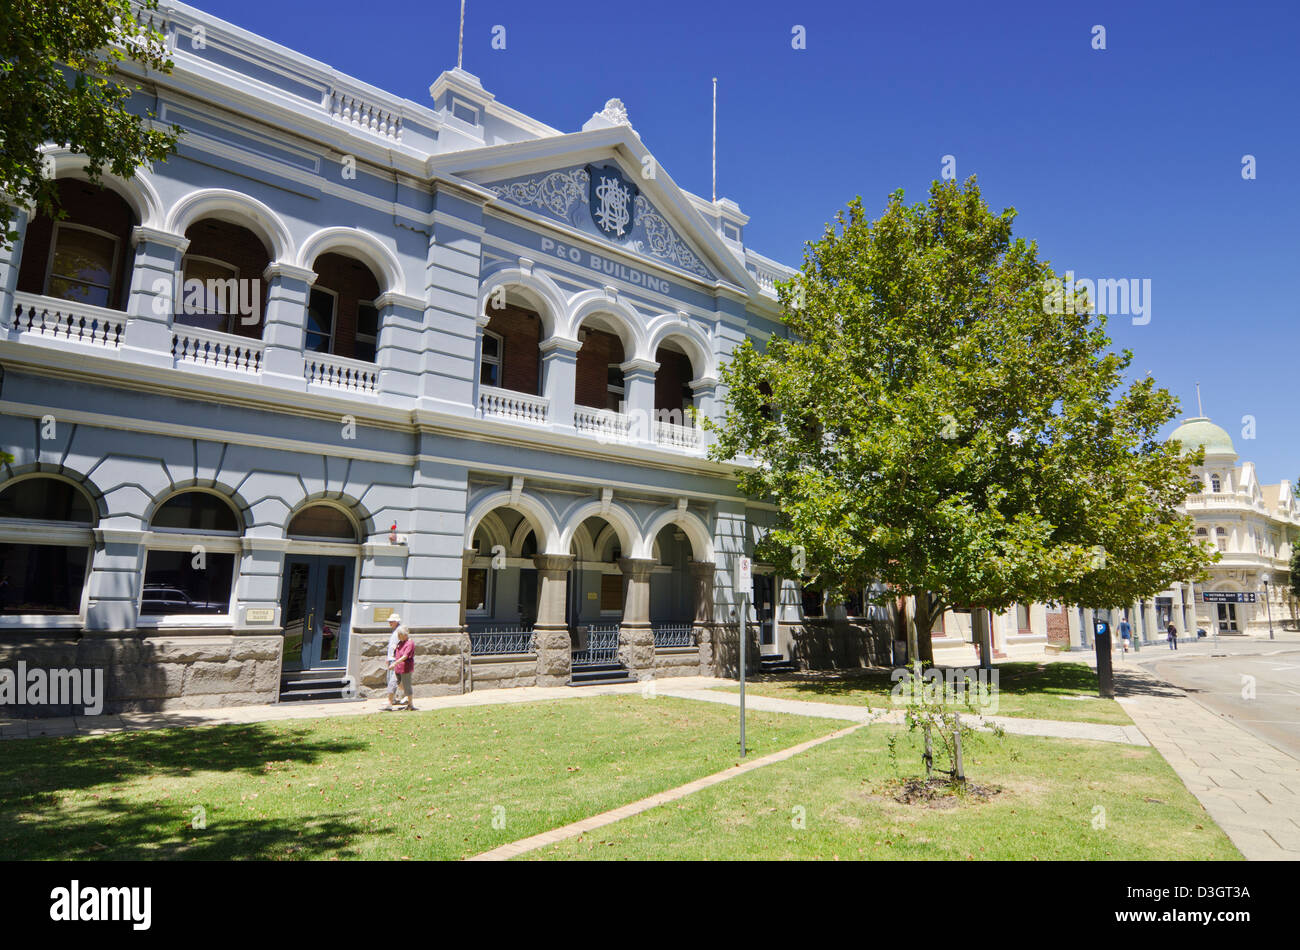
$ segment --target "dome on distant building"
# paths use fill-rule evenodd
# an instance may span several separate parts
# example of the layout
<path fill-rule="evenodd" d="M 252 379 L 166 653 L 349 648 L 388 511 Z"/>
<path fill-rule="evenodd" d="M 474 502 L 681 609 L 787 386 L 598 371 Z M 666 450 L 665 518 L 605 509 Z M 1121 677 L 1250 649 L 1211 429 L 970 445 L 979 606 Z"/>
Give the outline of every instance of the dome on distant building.
<path fill-rule="evenodd" d="M 1202 445 L 1206 455 L 1236 455 L 1231 438 L 1227 431 L 1215 424 L 1207 416 L 1189 418 L 1172 433 L 1168 439 L 1182 442 L 1183 452 L 1189 452 Z"/>

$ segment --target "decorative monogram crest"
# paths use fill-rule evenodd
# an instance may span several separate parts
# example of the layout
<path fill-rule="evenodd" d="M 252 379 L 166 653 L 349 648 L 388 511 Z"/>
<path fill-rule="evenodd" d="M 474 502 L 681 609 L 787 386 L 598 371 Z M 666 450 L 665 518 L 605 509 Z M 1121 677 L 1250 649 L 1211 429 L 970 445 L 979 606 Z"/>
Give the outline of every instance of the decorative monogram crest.
<path fill-rule="evenodd" d="M 597 227 L 608 237 L 624 238 L 634 225 L 634 207 L 640 189 L 625 179 L 618 167 L 588 165 L 587 169 L 589 180 L 589 199 L 592 218 Z"/>

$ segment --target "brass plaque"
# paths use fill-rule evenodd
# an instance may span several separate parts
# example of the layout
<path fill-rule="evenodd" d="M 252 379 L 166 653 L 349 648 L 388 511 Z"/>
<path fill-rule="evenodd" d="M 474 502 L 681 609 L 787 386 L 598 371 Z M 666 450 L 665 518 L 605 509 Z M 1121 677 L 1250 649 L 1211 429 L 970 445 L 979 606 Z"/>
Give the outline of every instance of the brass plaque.
<path fill-rule="evenodd" d="M 274 620 L 275 612 L 274 608 L 250 608 L 246 610 L 245 617 L 247 623 L 272 623 Z"/>
<path fill-rule="evenodd" d="M 373 609 L 373 621 L 378 622 L 387 621 L 390 616 L 394 611 L 394 609 L 390 607 L 377 607 Z"/>
<path fill-rule="evenodd" d="M 598 599 L 597 593 L 593 591 L 589 591 L 586 595 L 587 600 L 594 601 Z"/>

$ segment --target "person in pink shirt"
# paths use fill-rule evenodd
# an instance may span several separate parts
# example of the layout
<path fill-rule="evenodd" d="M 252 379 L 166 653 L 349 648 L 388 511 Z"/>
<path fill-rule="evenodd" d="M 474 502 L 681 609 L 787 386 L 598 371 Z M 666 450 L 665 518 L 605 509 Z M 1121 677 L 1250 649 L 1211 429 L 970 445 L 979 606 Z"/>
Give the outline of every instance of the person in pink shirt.
<path fill-rule="evenodd" d="M 412 678 L 414 662 L 415 645 L 404 625 L 397 628 L 399 641 L 394 656 L 392 668 L 397 677 L 398 682 L 403 698 L 403 704 L 398 707 L 409 711 L 414 709 L 413 703 Z"/>

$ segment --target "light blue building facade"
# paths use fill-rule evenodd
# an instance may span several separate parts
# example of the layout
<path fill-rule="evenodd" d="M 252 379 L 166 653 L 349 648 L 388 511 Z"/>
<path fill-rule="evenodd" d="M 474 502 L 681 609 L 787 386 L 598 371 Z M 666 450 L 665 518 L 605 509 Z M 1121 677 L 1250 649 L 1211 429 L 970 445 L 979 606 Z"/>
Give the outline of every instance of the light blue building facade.
<path fill-rule="evenodd" d="M 737 493 L 733 465 L 712 462 L 692 413 L 720 414 L 719 367 L 742 340 L 781 332 L 774 283 L 792 272 L 744 246 L 745 216 L 733 202 L 687 194 L 656 161 L 614 99 L 577 131 L 564 133 L 508 108 L 459 68 L 439 75 L 422 104 L 391 95 L 189 7 L 175 5 L 162 24 L 176 65 L 171 75 L 146 74 L 136 105 L 183 129 L 177 154 L 123 182 L 110 175 L 93 190 L 76 155 L 49 148 L 49 171 L 66 184 L 67 220 L 20 216 L 21 241 L 0 256 L 0 444 L 15 457 L 0 473 L 0 660 L 105 668 L 112 708 L 186 707 L 366 693 L 382 687 L 389 614 L 397 612 L 416 638 L 418 694 L 627 676 L 635 678 L 726 669 L 737 657 L 732 565 L 774 513 Z M 787 653 L 799 592 L 792 582 L 761 564 L 753 595 L 760 621 L 752 653 Z"/>

